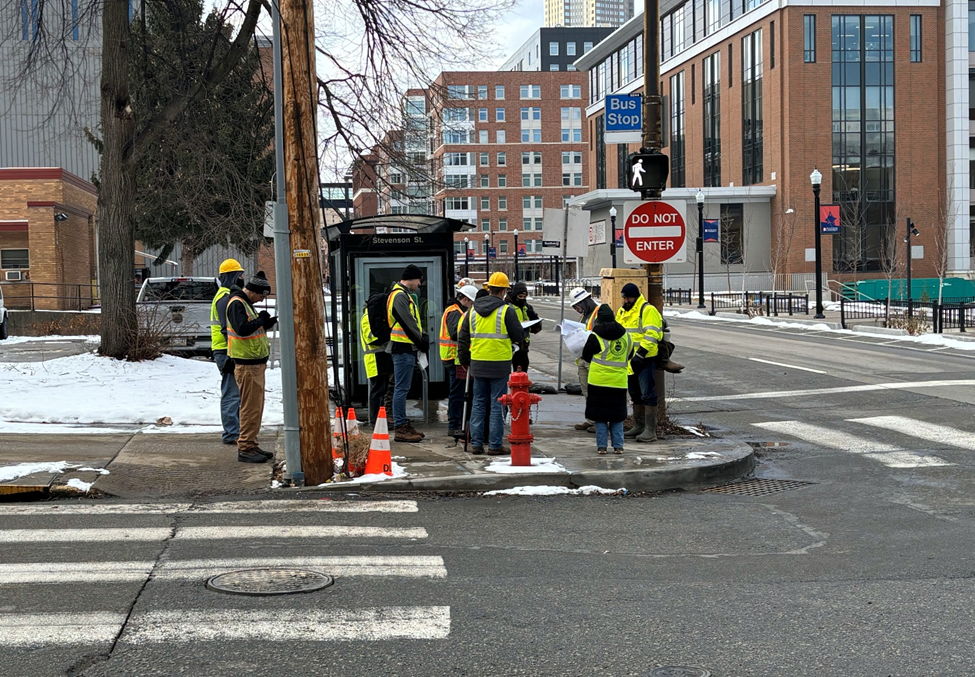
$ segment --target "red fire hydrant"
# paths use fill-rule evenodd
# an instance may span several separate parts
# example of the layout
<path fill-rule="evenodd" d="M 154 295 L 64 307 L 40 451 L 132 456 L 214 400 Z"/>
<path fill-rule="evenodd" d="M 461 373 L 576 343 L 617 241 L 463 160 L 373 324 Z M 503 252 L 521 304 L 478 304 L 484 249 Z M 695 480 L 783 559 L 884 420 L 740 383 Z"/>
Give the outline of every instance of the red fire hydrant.
<path fill-rule="evenodd" d="M 510 392 L 500 397 L 499 402 L 509 407 L 511 415 L 511 432 L 508 437 L 511 448 L 511 466 L 531 466 L 531 443 L 534 439 L 530 427 L 530 406 L 539 403 L 542 399 L 538 394 L 529 393 L 529 388 L 532 384 L 525 372 L 512 372 L 508 383 Z"/>

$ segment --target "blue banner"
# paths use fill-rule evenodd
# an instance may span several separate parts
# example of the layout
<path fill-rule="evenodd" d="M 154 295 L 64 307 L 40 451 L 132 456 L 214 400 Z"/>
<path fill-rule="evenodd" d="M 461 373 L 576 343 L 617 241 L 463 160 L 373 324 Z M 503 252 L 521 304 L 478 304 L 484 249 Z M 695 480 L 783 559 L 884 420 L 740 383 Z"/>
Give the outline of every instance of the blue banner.
<path fill-rule="evenodd" d="M 703 242 L 719 242 L 719 220 L 715 219 L 705 219 L 703 222 Z"/>
<path fill-rule="evenodd" d="M 488 252 L 489 259 L 490 258 L 497 258 L 497 251 L 496 247 L 489 247 Z"/>

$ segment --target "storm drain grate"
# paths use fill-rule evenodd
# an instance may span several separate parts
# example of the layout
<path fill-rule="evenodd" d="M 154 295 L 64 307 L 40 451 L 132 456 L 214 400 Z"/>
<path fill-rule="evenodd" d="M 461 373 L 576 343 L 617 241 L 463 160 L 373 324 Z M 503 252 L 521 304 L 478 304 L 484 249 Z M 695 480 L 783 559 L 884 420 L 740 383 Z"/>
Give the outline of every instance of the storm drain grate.
<path fill-rule="evenodd" d="M 221 592 L 245 595 L 278 595 L 311 592 L 330 586 L 333 582 L 332 577 L 314 571 L 295 569 L 260 568 L 231 571 L 210 577 L 205 584 L 207 588 Z"/>
<path fill-rule="evenodd" d="M 685 666 L 663 666 L 654 669 L 647 673 L 647 677 L 710 677 L 711 672 L 701 668 Z"/>
<path fill-rule="evenodd" d="M 814 483 L 796 480 L 787 480 L 759 478 L 750 479 L 719 486 L 707 488 L 703 492 L 734 495 L 755 496 L 762 496 L 784 491 L 801 488 Z"/>

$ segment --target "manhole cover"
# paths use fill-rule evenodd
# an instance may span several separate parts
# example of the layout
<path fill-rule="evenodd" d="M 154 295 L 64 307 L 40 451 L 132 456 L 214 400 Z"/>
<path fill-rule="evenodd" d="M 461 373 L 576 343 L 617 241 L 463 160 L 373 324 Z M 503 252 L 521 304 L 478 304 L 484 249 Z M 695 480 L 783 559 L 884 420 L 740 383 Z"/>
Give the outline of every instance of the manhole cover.
<path fill-rule="evenodd" d="M 746 480 L 709 488 L 702 490 L 703 492 L 735 495 L 756 496 L 762 496 L 783 491 L 800 488 L 814 483 L 805 481 L 758 478 L 754 478 Z"/>
<path fill-rule="evenodd" d="M 654 669 L 648 673 L 649 677 L 710 677 L 711 672 L 700 668 L 683 666 L 663 666 Z"/>
<path fill-rule="evenodd" d="M 233 571 L 211 576 L 206 583 L 207 588 L 222 592 L 245 595 L 279 595 L 312 592 L 332 585 L 334 578 L 311 570 L 293 569 L 258 568 Z"/>

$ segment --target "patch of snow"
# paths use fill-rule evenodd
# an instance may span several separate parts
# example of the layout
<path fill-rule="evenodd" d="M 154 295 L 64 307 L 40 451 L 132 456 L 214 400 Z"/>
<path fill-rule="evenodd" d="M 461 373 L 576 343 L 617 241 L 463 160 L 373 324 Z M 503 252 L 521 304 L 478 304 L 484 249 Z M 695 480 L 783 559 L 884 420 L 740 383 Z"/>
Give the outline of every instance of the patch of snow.
<path fill-rule="evenodd" d="M 81 468 L 77 468 L 75 472 L 80 472 L 89 471 L 98 473 L 100 475 L 109 475 L 110 471 L 103 468 L 83 467 Z"/>
<path fill-rule="evenodd" d="M 96 335 L 75 335 L 73 336 L 10 336 L 6 339 L 0 342 L 0 347 L 32 342 L 73 342 L 96 343 L 100 343 L 100 337 Z"/>
<path fill-rule="evenodd" d="M 503 474 L 534 473 L 540 474 L 565 473 L 568 471 L 553 458 L 533 458 L 531 466 L 512 466 L 510 458 L 500 460 L 495 460 L 485 467 L 485 471 Z"/>
<path fill-rule="evenodd" d="M 699 437 L 706 437 L 706 435 L 699 429 L 693 426 L 681 425 L 679 426 L 686 430 Z"/>
<path fill-rule="evenodd" d="M 17 421 L 7 421 L 0 419 L 0 432 L 7 433 L 36 434 L 68 434 L 75 435 L 98 434 L 131 434 L 139 431 L 139 426 L 134 426 L 129 428 L 113 427 L 102 427 L 97 425 L 71 424 L 24 423 Z"/>
<path fill-rule="evenodd" d="M 76 478 L 72 478 L 65 484 L 68 486 L 78 490 L 86 493 L 90 490 L 94 483 L 88 483 L 83 481 Z"/>
<path fill-rule="evenodd" d="M 282 484 L 278 479 L 277 481 L 276 479 L 271 481 L 271 488 L 274 489 L 278 488 L 282 486 Z"/>
<path fill-rule="evenodd" d="M 71 468 L 71 463 L 65 461 L 60 461 L 56 462 L 36 463 L 25 463 L 7 466 L 0 466 L 0 481 L 7 481 L 37 473 L 45 472 L 50 473 L 62 473 Z"/>
<path fill-rule="evenodd" d="M 591 495 L 595 494 L 608 495 L 624 495 L 628 492 L 625 488 L 613 489 L 604 488 L 593 485 L 588 485 L 574 489 L 566 487 L 547 485 L 521 486 L 508 489 L 488 491 L 483 493 L 484 496 L 507 495 L 530 496 L 577 495 Z"/>
<path fill-rule="evenodd" d="M 379 473 L 375 474 L 367 474 L 345 481 L 324 483 L 317 486 L 324 486 L 349 485 L 383 481 L 402 478 L 409 477 L 409 473 L 406 471 L 405 467 L 395 462 L 392 462 L 392 475 L 387 475 Z"/>
<path fill-rule="evenodd" d="M 701 451 L 699 452 L 691 452 L 687 454 L 683 457 L 690 460 L 701 460 L 711 458 L 719 458 L 723 455 L 717 452 L 705 451 Z"/>

